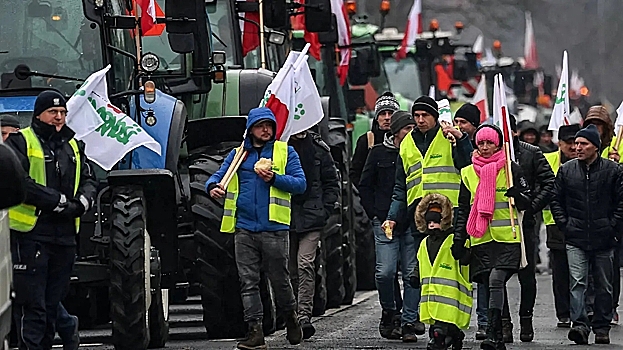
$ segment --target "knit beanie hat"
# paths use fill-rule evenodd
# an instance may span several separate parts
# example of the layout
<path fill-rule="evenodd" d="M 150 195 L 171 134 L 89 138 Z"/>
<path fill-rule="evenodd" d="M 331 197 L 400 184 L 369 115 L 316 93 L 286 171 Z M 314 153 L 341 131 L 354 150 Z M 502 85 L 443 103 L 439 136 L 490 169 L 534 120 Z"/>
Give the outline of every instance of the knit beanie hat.
<path fill-rule="evenodd" d="M 585 127 L 587 128 L 582 129 L 576 133 L 576 138 L 581 137 L 585 138 L 590 142 L 594 144 L 599 150 L 601 146 L 601 141 L 599 132 L 596 126 L 592 124 Z"/>
<path fill-rule="evenodd" d="M 379 114 L 384 111 L 391 111 L 392 113 L 400 109 L 400 106 L 397 100 L 391 92 L 387 91 L 378 98 L 375 103 L 375 118 L 378 118 Z"/>
<path fill-rule="evenodd" d="M 431 222 L 435 223 L 440 224 L 442 219 L 442 209 L 440 206 L 436 205 L 430 205 L 425 214 L 425 220 L 427 224 Z"/>
<path fill-rule="evenodd" d="M 424 111 L 430 114 L 437 120 L 439 117 L 438 105 L 436 101 L 430 97 L 424 95 L 415 100 L 412 106 L 411 111 L 411 115 L 416 111 Z"/>
<path fill-rule="evenodd" d="M 63 95 L 56 91 L 52 90 L 47 90 L 40 93 L 37 97 L 35 101 L 33 113 L 33 118 L 38 116 L 48 109 L 52 107 L 66 107 L 66 101 Z"/>
<path fill-rule="evenodd" d="M 466 120 L 471 123 L 475 127 L 479 127 L 481 118 L 481 113 L 477 106 L 470 103 L 466 103 L 460 107 L 456 112 L 454 117 L 462 118 Z"/>
<path fill-rule="evenodd" d="M 415 121 L 412 115 L 407 111 L 400 110 L 393 113 L 391 117 L 390 130 L 392 135 L 396 135 L 400 130 L 406 126 L 411 125 L 415 125 Z"/>
<path fill-rule="evenodd" d="M 0 127 L 9 127 L 20 128 L 21 126 L 19 120 L 13 116 L 12 115 L 4 114 L 5 115 L 0 115 Z"/>
<path fill-rule="evenodd" d="M 493 125 L 488 124 L 484 124 L 478 128 L 475 135 L 475 141 L 477 145 L 481 141 L 485 140 L 491 142 L 497 146 L 500 147 L 502 143 L 502 134 L 498 127 Z"/>

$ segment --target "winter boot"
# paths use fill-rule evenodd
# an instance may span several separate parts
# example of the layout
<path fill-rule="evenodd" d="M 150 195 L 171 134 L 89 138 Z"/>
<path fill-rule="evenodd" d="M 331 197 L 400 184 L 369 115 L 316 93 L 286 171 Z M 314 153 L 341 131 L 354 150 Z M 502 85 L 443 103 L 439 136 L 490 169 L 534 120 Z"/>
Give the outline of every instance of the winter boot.
<path fill-rule="evenodd" d="M 263 331 L 262 322 L 260 321 L 250 321 L 249 324 L 249 329 L 247 338 L 237 344 L 237 349 L 254 350 L 267 349 L 265 342 Z"/>
<path fill-rule="evenodd" d="M 438 325 L 434 325 L 429 328 L 429 336 L 430 340 L 427 346 L 427 350 L 446 350 L 448 347 L 446 342 L 447 336 L 446 332 L 444 328 Z"/>
<path fill-rule="evenodd" d="M 417 342 L 417 338 L 414 324 L 410 323 L 406 323 L 402 328 L 402 341 L 405 342 L 410 342 L 412 343 Z"/>
<path fill-rule="evenodd" d="M 395 318 L 396 312 L 393 310 L 383 310 L 381 319 L 379 325 L 379 332 L 381 336 L 386 339 L 400 339 L 402 333 L 400 329 L 396 330 L 396 325 Z M 398 327 L 400 327 L 400 322 L 398 318 Z"/>
<path fill-rule="evenodd" d="M 462 350 L 463 345 L 463 341 L 465 337 L 465 333 L 463 331 L 459 330 L 458 331 L 453 338 L 452 343 L 452 350 Z"/>
<path fill-rule="evenodd" d="M 481 350 L 506 350 L 505 344 L 503 340 L 502 320 L 501 315 L 501 309 L 488 308 L 488 315 L 487 339 L 482 342 L 480 346 Z"/>
<path fill-rule="evenodd" d="M 502 318 L 502 323 L 503 339 L 504 343 L 513 343 L 514 339 L 513 338 L 513 326 L 512 322 L 510 318 Z"/>
<path fill-rule="evenodd" d="M 402 335 L 403 335 L 402 324 L 402 313 L 399 311 L 394 314 L 392 321 L 393 325 L 393 329 L 390 336 L 389 335 L 389 339 L 401 339 Z"/>
<path fill-rule="evenodd" d="M 287 338 L 291 345 L 296 345 L 301 343 L 303 337 L 303 333 L 297 315 L 296 311 L 293 310 L 286 312 L 285 316 L 286 320 Z"/>
<path fill-rule="evenodd" d="M 303 339 L 310 339 L 315 333 L 315 328 L 312 324 L 309 317 L 306 316 L 299 319 L 299 322 L 301 326 L 303 333 Z"/>
<path fill-rule="evenodd" d="M 533 327 L 532 318 L 531 316 L 523 316 L 521 317 L 520 318 L 520 340 L 523 342 L 530 342 L 533 340 L 534 336 L 534 331 Z"/>

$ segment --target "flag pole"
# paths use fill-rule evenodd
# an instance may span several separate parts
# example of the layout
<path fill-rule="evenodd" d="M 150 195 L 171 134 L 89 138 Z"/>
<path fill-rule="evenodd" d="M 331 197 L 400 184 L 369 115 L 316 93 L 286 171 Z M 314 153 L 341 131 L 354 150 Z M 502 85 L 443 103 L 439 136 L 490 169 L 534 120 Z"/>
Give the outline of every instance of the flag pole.
<path fill-rule="evenodd" d="M 137 3 L 137 0 L 133 1 L 133 9 L 134 9 L 136 25 L 135 30 L 135 41 L 137 53 L 136 56 L 138 65 L 138 69 L 141 70 L 141 40 L 140 36 L 141 36 L 140 30 L 139 19 Z"/>

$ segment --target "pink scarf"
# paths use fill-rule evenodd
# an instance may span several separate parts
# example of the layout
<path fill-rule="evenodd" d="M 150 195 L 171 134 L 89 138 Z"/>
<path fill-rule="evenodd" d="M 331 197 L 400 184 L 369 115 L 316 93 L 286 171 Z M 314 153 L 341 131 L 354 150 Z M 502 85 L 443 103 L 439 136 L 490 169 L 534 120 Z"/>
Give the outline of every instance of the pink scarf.
<path fill-rule="evenodd" d="M 472 158 L 473 167 L 480 180 L 476 190 L 474 201 L 469 216 L 467 224 L 467 231 L 470 236 L 481 239 L 492 219 L 495 207 L 496 187 L 496 179 L 499 172 L 505 165 L 506 160 L 504 152 L 500 150 L 494 154 L 489 158 L 485 158 L 474 152 Z"/>

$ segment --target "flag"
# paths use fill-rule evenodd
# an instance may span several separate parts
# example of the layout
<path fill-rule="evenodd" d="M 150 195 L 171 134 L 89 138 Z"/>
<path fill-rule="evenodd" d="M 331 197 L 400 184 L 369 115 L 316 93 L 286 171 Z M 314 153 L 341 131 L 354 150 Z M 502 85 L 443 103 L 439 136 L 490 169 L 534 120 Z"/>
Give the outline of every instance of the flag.
<path fill-rule="evenodd" d="M 293 30 L 304 30 L 304 40 L 311 45 L 309 52 L 312 57 L 319 61 L 321 60 L 320 52 L 321 46 L 318 37 L 318 33 L 314 33 L 307 31 L 307 29 L 304 12 L 306 8 L 302 7 L 302 11 L 299 11 L 301 14 L 291 17 L 291 24 Z M 298 0 L 296 1 L 304 5 L 304 0 Z"/>
<path fill-rule="evenodd" d="M 306 54 L 298 67 L 294 67 L 294 112 L 287 121 L 284 131 L 280 138 L 281 141 L 287 142 L 290 136 L 307 130 L 318 123 L 323 119 L 324 114 L 320 97 L 307 62 Z"/>
<path fill-rule="evenodd" d="M 493 123 L 499 127 L 503 134 L 504 142 L 509 144 L 509 151 L 511 160 L 515 161 L 515 155 L 513 141 L 512 130 L 510 124 L 510 119 L 507 105 L 505 83 L 501 74 L 497 74 L 494 78 L 493 108 Z"/>
<path fill-rule="evenodd" d="M 156 7 L 155 0 L 136 0 L 138 5 L 141 7 L 141 30 L 144 34 L 150 31 L 156 24 Z"/>
<path fill-rule="evenodd" d="M 489 117 L 489 107 L 487 95 L 486 80 L 485 76 L 483 73 L 480 80 L 475 93 L 472 99 L 472 104 L 476 105 L 480 111 L 480 123 L 483 123 L 487 121 Z"/>
<path fill-rule="evenodd" d="M 472 52 L 476 54 L 477 61 L 478 59 L 479 61 L 482 57 L 484 45 L 484 38 L 482 34 L 480 34 L 476 39 L 472 47 Z"/>
<path fill-rule="evenodd" d="M 351 43 L 351 39 L 350 26 L 347 12 L 343 0 L 331 0 L 331 7 L 332 13 L 336 16 L 338 36 L 338 45 L 340 48 L 341 60 L 337 72 L 341 85 L 345 84 L 348 74 L 349 64 L 351 56 L 351 51 L 350 47 Z"/>
<path fill-rule="evenodd" d="M 436 90 L 434 85 L 431 85 L 429 89 L 429 94 L 427 95 L 433 99 L 437 98 L 436 97 Z"/>
<path fill-rule="evenodd" d="M 247 12 L 243 14 L 245 19 L 239 19 L 239 23 L 242 34 L 242 52 L 244 57 L 250 52 L 254 50 L 258 47 L 260 43 L 259 30 L 258 24 L 260 23 L 259 16 L 259 12 Z M 248 1 L 257 1 L 255 0 L 245 0 Z M 240 1 L 246 1 L 244 0 L 237 0 Z"/>
<path fill-rule="evenodd" d="M 110 65 L 104 69 L 91 75 L 67 103 L 68 111 L 73 110 L 68 117 L 68 124 L 74 131 L 79 130 L 81 134 L 76 133 L 76 138 L 84 142 L 86 146 L 85 153 L 91 160 L 106 170 L 109 170 L 128 153 L 137 147 L 144 146 L 160 155 L 161 147 L 151 136 L 121 110 L 110 103 L 107 93 L 107 84 L 105 74 L 110 69 Z M 98 118 L 98 126 L 93 128 L 93 118 Z M 92 131 L 85 134 L 88 129 Z"/>
<path fill-rule="evenodd" d="M 535 69 L 539 67 L 537 52 L 536 44 L 533 27 L 532 20 L 530 12 L 525 12 L 525 18 L 526 22 L 525 35 L 524 51 L 525 67 L 527 69 Z"/>
<path fill-rule="evenodd" d="M 295 84 L 293 67 L 298 57 L 299 53 L 291 50 L 284 64 L 267 88 L 263 99 L 260 103 L 260 107 L 267 107 L 272 111 L 276 118 L 277 129 L 275 132 L 275 139 L 281 139 L 287 122 L 294 110 L 294 88 Z"/>
<path fill-rule="evenodd" d="M 558 131 L 559 127 L 563 125 L 569 125 L 569 115 L 570 111 L 569 102 L 569 93 L 568 88 L 569 84 L 568 77 L 568 58 L 567 51 L 564 51 L 561 75 L 554 106 L 548 128 L 549 130 Z"/>
<path fill-rule="evenodd" d="M 618 137 L 619 130 L 622 126 L 623 128 L 623 100 L 620 105 L 617 109 L 616 111 L 617 113 L 617 118 L 615 124 L 615 131 L 617 134 Z"/>
<path fill-rule="evenodd" d="M 449 125 L 453 125 L 452 114 L 449 101 L 446 99 L 442 99 L 441 101 L 437 101 L 438 107 L 439 117 L 438 121 L 441 123 L 446 121 Z"/>
<path fill-rule="evenodd" d="M 422 0 L 413 0 L 413 4 L 409 13 L 404 35 L 401 45 L 397 53 L 396 58 L 398 61 L 406 57 L 408 50 L 414 47 L 416 40 L 418 34 L 422 33 Z"/>

